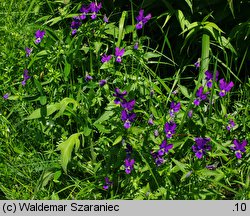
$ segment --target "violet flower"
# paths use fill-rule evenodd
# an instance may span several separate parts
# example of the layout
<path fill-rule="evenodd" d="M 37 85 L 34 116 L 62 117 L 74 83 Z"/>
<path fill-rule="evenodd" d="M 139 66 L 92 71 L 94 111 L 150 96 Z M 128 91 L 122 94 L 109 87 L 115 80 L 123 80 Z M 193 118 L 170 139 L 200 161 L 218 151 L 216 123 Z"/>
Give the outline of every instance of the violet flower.
<path fill-rule="evenodd" d="M 198 58 L 197 62 L 194 63 L 194 65 L 196 69 L 200 68 L 200 58 Z"/>
<path fill-rule="evenodd" d="M 101 61 L 102 63 L 109 62 L 111 60 L 112 56 L 113 55 L 109 55 L 103 54 L 102 57 Z"/>
<path fill-rule="evenodd" d="M 121 119 L 124 123 L 124 128 L 128 129 L 129 128 L 131 127 L 131 123 L 135 121 L 136 115 L 135 113 L 130 113 L 126 110 L 122 110 L 121 113 Z"/>
<path fill-rule="evenodd" d="M 207 81 L 207 86 L 208 88 L 212 88 L 213 78 L 213 73 L 211 73 L 208 69 L 205 73 L 206 77 L 205 78 Z M 215 81 L 219 80 L 218 79 L 219 73 L 220 72 L 216 71 Z"/>
<path fill-rule="evenodd" d="M 154 122 L 152 116 L 150 119 L 149 117 L 148 124 L 150 125 L 154 125 Z"/>
<path fill-rule="evenodd" d="M 206 144 L 212 139 L 208 138 L 195 138 L 195 140 L 196 144 L 192 146 L 193 152 L 195 152 L 196 157 L 199 159 L 201 159 L 206 152 L 207 151 L 211 150 L 211 146 Z"/>
<path fill-rule="evenodd" d="M 228 132 L 229 131 L 235 126 L 235 122 L 231 119 L 230 118 L 229 123 L 226 128 L 227 128 Z"/>
<path fill-rule="evenodd" d="M 8 99 L 9 95 L 9 93 L 7 93 L 3 95 L 3 99 L 6 100 Z"/>
<path fill-rule="evenodd" d="M 26 47 L 25 49 L 26 55 L 26 57 L 29 57 L 30 56 L 33 49 L 31 48 Z"/>
<path fill-rule="evenodd" d="M 35 34 L 36 39 L 35 42 L 37 44 L 39 44 L 43 38 L 45 34 L 45 31 L 37 30 Z"/>
<path fill-rule="evenodd" d="M 106 14 L 104 14 L 103 21 L 106 23 L 110 22 L 109 21 L 108 16 L 107 18 Z"/>
<path fill-rule="evenodd" d="M 89 6 L 89 10 L 92 12 L 91 18 L 92 20 L 96 19 L 97 15 L 97 14 L 101 8 L 102 6 L 102 5 L 100 2 L 99 4 L 95 2 L 91 2 Z"/>
<path fill-rule="evenodd" d="M 222 97 L 226 95 L 226 92 L 229 92 L 234 85 L 234 83 L 232 81 L 228 83 L 226 83 L 226 82 L 223 77 L 220 81 L 219 79 L 219 86 L 221 91 L 219 92 L 219 96 Z"/>
<path fill-rule="evenodd" d="M 205 93 L 203 93 L 203 87 L 202 86 L 200 87 L 199 88 L 196 93 L 197 98 L 194 100 L 194 105 L 198 106 L 199 105 L 201 101 L 206 100 L 207 96 L 208 93 L 209 95 L 209 92 Z"/>
<path fill-rule="evenodd" d="M 120 104 L 122 99 L 123 100 L 124 100 L 124 96 L 127 95 L 127 91 L 125 89 L 122 93 L 121 90 L 119 88 L 115 88 L 115 93 L 112 95 L 116 97 L 116 99 L 114 101 L 115 104 Z"/>
<path fill-rule="evenodd" d="M 122 103 L 121 101 L 121 106 L 126 110 L 130 111 L 133 110 L 135 103 L 136 102 L 135 99 L 128 101 L 125 100 L 127 99 L 123 99 Z"/>
<path fill-rule="evenodd" d="M 169 122 L 167 122 L 164 126 L 164 130 L 166 134 L 166 136 L 168 139 L 172 138 L 172 137 L 175 133 L 176 126 L 177 126 L 175 122 L 171 121 Z"/>
<path fill-rule="evenodd" d="M 144 10 L 142 9 L 140 9 L 139 14 L 136 18 L 137 22 L 136 27 L 137 30 L 142 29 L 145 24 L 151 19 L 151 14 L 149 13 L 148 15 L 144 16 Z"/>
<path fill-rule="evenodd" d="M 159 152 L 155 152 L 151 151 L 151 154 L 153 158 L 154 159 L 157 166 L 159 166 L 163 164 L 164 163 L 164 159 L 162 155 L 161 157 L 158 153 Z"/>
<path fill-rule="evenodd" d="M 87 82 L 92 80 L 93 78 L 93 77 L 87 74 L 85 77 L 85 81 Z"/>
<path fill-rule="evenodd" d="M 158 155 L 163 156 L 163 155 L 168 153 L 169 150 L 173 148 L 173 144 L 167 144 L 167 140 L 163 140 L 160 146 L 160 150 L 158 150 Z"/>
<path fill-rule="evenodd" d="M 23 74 L 23 78 L 24 78 L 22 82 L 21 82 L 24 87 L 26 85 L 26 81 L 31 78 L 30 77 L 28 74 L 28 71 L 29 70 L 25 69 Z"/>
<path fill-rule="evenodd" d="M 99 82 L 99 86 L 102 87 L 107 83 L 107 80 L 100 80 Z"/>
<path fill-rule="evenodd" d="M 159 132 L 156 128 L 154 131 L 154 136 L 157 137 L 159 136 Z"/>
<path fill-rule="evenodd" d="M 105 177 L 105 185 L 104 183 L 103 188 L 104 190 L 108 190 L 109 186 L 112 186 L 113 184 L 109 179 L 108 177 Z"/>
<path fill-rule="evenodd" d="M 138 50 L 139 46 L 139 43 L 137 41 L 134 45 L 134 49 L 137 50 Z"/>
<path fill-rule="evenodd" d="M 135 160 L 133 159 L 127 158 L 127 160 L 126 158 L 124 162 L 125 168 L 125 170 L 126 174 L 130 174 L 134 167 Z"/>
<path fill-rule="evenodd" d="M 170 105 L 170 111 L 169 112 L 171 117 L 174 117 L 174 113 L 178 112 L 180 110 L 181 106 L 180 102 L 176 103 L 173 101 L 172 101 Z"/>
<path fill-rule="evenodd" d="M 192 118 L 193 114 L 193 110 L 190 110 L 188 113 L 188 117 L 191 118 Z"/>
<path fill-rule="evenodd" d="M 124 54 L 125 53 L 125 49 L 124 48 L 120 49 L 117 47 L 115 49 L 116 62 L 121 63 L 122 62 L 122 58 L 121 58 Z"/>
<path fill-rule="evenodd" d="M 80 9 L 80 11 L 81 13 L 79 17 L 81 21 L 82 20 L 86 19 L 86 15 L 89 11 L 89 8 L 87 6 L 83 5 L 82 6 Z"/>
<path fill-rule="evenodd" d="M 235 151 L 235 154 L 238 159 L 242 158 L 242 152 L 243 154 L 246 150 L 245 146 L 247 145 L 247 140 L 243 140 L 241 144 L 236 138 L 233 142 L 234 144 L 235 145 L 230 148 Z"/>

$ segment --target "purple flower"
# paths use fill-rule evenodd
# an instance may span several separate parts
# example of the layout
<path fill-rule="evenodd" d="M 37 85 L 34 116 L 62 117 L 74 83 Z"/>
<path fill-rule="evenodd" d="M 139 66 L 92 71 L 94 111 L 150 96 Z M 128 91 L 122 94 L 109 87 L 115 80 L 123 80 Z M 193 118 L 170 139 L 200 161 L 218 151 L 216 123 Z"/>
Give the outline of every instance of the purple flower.
<path fill-rule="evenodd" d="M 194 63 L 194 65 L 196 68 L 196 69 L 200 68 L 200 59 L 199 57 L 196 63 Z"/>
<path fill-rule="evenodd" d="M 113 183 L 110 181 L 108 177 L 105 177 L 105 184 L 103 185 L 103 189 L 106 190 L 108 190 L 109 186 L 112 186 Z"/>
<path fill-rule="evenodd" d="M 87 82 L 93 79 L 93 77 L 87 74 L 85 77 L 85 81 Z"/>
<path fill-rule="evenodd" d="M 99 4 L 95 2 L 91 2 L 89 6 L 89 10 L 92 12 L 91 19 L 94 19 L 92 20 L 96 19 L 97 15 L 96 14 L 98 13 L 102 6 L 102 5 L 100 2 Z"/>
<path fill-rule="evenodd" d="M 26 57 L 29 57 L 30 56 L 33 49 L 31 48 L 26 47 L 25 49 L 26 55 Z"/>
<path fill-rule="evenodd" d="M 127 110 L 131 111 L 134 107 L 136 101 L 135 100 L 135 99 L 128 101 L 127 102 L 124 98 L 122 102 L 121 101 L 121 106 L 126 110 Z"/>
<path fill-rule="evenodd" d="M 201 159 L 206 152 L 207 151 L 211 150 L 211 146 L 206 144 L 212 139 L 208 138 L 195 138 L 195 140 L 196 144 L 192 146 L 193 152 L 195 152 L 196 157 L 199 159 Z"/>
<path fill-rule="evenodd" d="M 230 118 L 228 126 L 226 127 L 229 132 L 235 125 L 235 122 L 231 119 Z"/>
<path fill-rule="evenodd" d="M 194 100 L 194 103 L 197 107 L 199 105 L 201 101 L 206 100 L 207 96 L 208 93 L 209 95 L 209 92 L 208 92 L 204 94 L 203 91 L 203 87 L 202 86 L 200 87 L 199 88 L 196 93 L 197 98 Z"/>
<path fill-rule="evenodd" d="M 138 50 L 139 46 L 139 43 L 137 41 L 134 45 L 134 49 L 137 50 Z"/>
<path fill-rule="evenodd" d="M 240 159 L 242 156 L 242 152 L 243 154 L 246 150 L 245 146 L 247 145 L 247 140 L 243 140 L 241 144 L 236 138 L 233 142 L 234 144 L 235 145 L 230 148 L 235 151 L 235 154 L 238 159 Z"/>
<path fill-rule="evenodd" d="M 77 32 L 77 29 L 72 29 L 72 33 L 71 31 L 72 36 L 75 36 Z"/>
<path fill-rule="evenodd" d="M 171 137 L 172 139 L 172 137 L 175 133 L 176 126 L 177 126 L 175 122 L 171 121 L 169 122 L 167 122 L 164 127 L 164 130 L 166 134 L 166 137 L 170 139 Z"/>
<path fill-rule="evenodd" d="M 150 125 L 154 125 L 154 123 L 153 118 L 149 118 L 148 123 Z"/>
<path fill-rule="evenodd" d="M 188 117 L 191 118 L 192 118 L 193 114 L 193 110 L 190 110 L 188 113 Z"/>
<path fill-rule="evenodd" d="M 176 103 L 173 101 L 172 101 L 170 105 L 170 111 L 169 112 L 171 117 L 174 117 L 174 113 L 178 112 L 180 110 L 181 106 L 180 102 Z"/>
<path fill-rule="evenodd" d="M 234 83 L 232 81 L 228 83 L 225 82 L 224 78 L 223 78 L 219 80 L 219 86 L 221 91 L 219 92 L 219 96 L 221 97 L 225 96 L 226 92 L 229 92 L 234 85 Z"/>
<path fill-rule="evenodd" d="M 24 78 L 22 82 L 22 85 L 25 86 L 26 85 L 26 81 L 31 78 L 30 77 L 28 74 L 28 70 L 26 69 L 25 69 L 23 74 L 23 78 Z"/>
<path fill-rule="evenodd" d="M 142 29 L 144 25 L 148 22 L 149 19 L 151 19 L 151 15 L 150 13 L 146 16 L 144 18 L 144 10 L 142 9 L 140 9 L 139 14 L 136 18 L 137 22 L 136 27 L 137 30 Z"/>
<path fill-rule="evenodd" d="M 159 136 L 159 132 L 156 128 L 156 130 L 154 130 L 154 136 L 157 137 Z"/>
<path fill-rule="evenodd" d="M 99 83 L 99 84 L 102 88 L 107 82 L 107 80 L 100 80 Z"/>
<path fill-rule="evenodd" d="M 80 9 L 81 15 L 79 16 L 80 20 L 82 20 L 86 19 L 86 15 L 89 11 L 89 8 L 87 6 L 83 5 L 82 6 Z"/>
<path fill-rule="evenodd" d="M 134 167 L 134 163 L 135 163 L 134 159 L 127 158 L 127 160 L 126 158 L 124 162 L 125 168 L 125 170 L 126 174 L 130 174 Z"/>
<path fill-rule="evenodd" d="M 108 16 L 107 18 L 106 14 L 104 14 L 103 21 L 106 23 L 110 22 L 109 21 Z"/>
<path fill-rule="evenodd" d="M 151 151 L 151 154 L 154 159 L 157 166 L 159 166 L 163 164 L 164 163 L 164 159 L 162 155 L 161 157 L 158 153 L 159 152 L 155 152 Z"/>
<path fill-rule="evenodd" d="M 7 93 L 3 95 L 3 99 L 6 100 L 8 99 L 9 95 L 8 93 Z"/>
<path fill-rule="evenodd" d="M 173 144 L 167 144 L 167 140 L 163 140 L 163 141 L 160 146 L 160 150 L 158 150 L 158 155 L 163 156 L 163 155 L 168 153 L 169 150 L 173 148 Z"/>
<path fill-rule="evenodd" d="M 45 34 L 45 31 L 43 31 L 37 30 L 35 34 L 36 39 L 35 42 L 37 44 L 39 44 L 43 38 Z"/>
<path fill-rule="evenodd" d="M 134 113 L 130 113 L 126 110 L 122 110 L 121 113 L 121 119 L 124 123 L 124 128 L 125 128 L 127 129 L 131 127 L 131 122 L 134 122 L 136 117 L 136 114 Z"/>
<path fill-rule="evenodd" d="M 116 97 L 115 101 L 114 99 L 115 104 L 120 104 L 121 103 L 120 100 L 124 100 L 124 96 L 127 95 L 127 91 L 125 89 L 122 93 L 121 90 L 119 88 L 115 88 L 115 93 L 112 95 Z"/>
<path fill-rule="evenodd" d="M 125 51 L 124 48 L 120 49 L 117 47 L 115 49 L 116 62 L 121 63 L 122 62 L 122 58 L 121 57 L 123 56 Z"/>
<path fill-rule="evenodd" d="M 113 55 L 109 55 L 103 54 L 102 57 L 101 61 L 102 63 L 107 62 L 109 62 L 111 60 L 112 56 Z"/>
<path fill-rule="evenodd" d="M 205 78 L 207 81 L 207 86 L 208 88 L 212 88 L 213 76 L 213 74 L 209 71 L 207 70 L 205 73 L 206 77 Z M 220 72 L 216 71 L 216 74 L 215 81 L 219 80 L 218 79 L 219 73 Z"/>

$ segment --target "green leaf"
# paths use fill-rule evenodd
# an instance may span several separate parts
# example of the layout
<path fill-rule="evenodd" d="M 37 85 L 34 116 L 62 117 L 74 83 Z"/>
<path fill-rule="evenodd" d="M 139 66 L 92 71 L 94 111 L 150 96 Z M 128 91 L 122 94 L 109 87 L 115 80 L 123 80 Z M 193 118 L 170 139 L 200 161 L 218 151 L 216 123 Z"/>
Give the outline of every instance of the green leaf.
<path fill-rule="evenodd" d="M 113 143 L 113 146 L 121 142 L 122 140 L 122 136 L 121 135 L 117 137 Z"/>
<path fill-rule="evenodd" d="M 190 96 L 186 87 L 181 85 L 178 85 L 179 88 L 181 92 L 185 97 L 190 98 Z"/>
<path fill-rule="evenodd" d="M 65 110 L 70 102 L 71 103 L 74 105 L 73 110 L 75 110 L 77 106 L 78 108 L 80 105 L 79 103 L 72 98 L 65 98 L 61 101 L 60 102 L 60 108 L 59 112 L 55 115 L 54 119 L 55 119 L 63 115 Z"/>
<path fill-rule="evenodd" d="M 39 99 L 41 105 L 45 105 L 47 102 L 47 97 L 45 96 L 40 96 Z"/>
<path fill-rule="evenodd" d="M 34 82 L 40 94 L 43 95 L 43 89 L 41 83 L 36 79 L 34 79 Z"/>
<path fill-rule="evenodd" d="M 105 126 L 102 125 L 98 123 L 94 123 L 93 125 L 97 128 L 99 132 L 104 133 L 110 133 L 110 130 L 106 129 Z"/>
<path fill-rule="evenodd" d="M 51 104 L 46 106 L 47 112 L 47 116 L 51 115 L 52 114 L 56 111 L 60 109 L 60 103 L 54 103 L 56 104 Z M 34 119 L 41 118 L 41 108 L 37 109 L 30 114 L 30 116 L 29 116 L 24 120 L 29 120 Z"/>
<path fill-rule="evenodd" d="M 70 73 L 71 67 L 71 66 L 67 61 L 66 59 L 65 61 L 64 72 L 64 76 L 66 80 L 67 80 L 67 79 Z"/>
<path fill-rule="evenodd" d="M 99 119 L 94 122 L 94 125 L 100 123 L 101 123 L 109 119 L 110 119 L 110 117 L 115 113 L 112 111 L 105 111 L 104 113 Z"/>
<path fill-rule="evenodd" d="M 182 163 L 177 160 L 176 161 L 173 157 L 172 160 L 174 163 L 175 163 L 179 170 L 180 170 L 184 173 L 186 173 L 186 171 L 187 165 Z"/>
<path fill-rule="evenodd" d="M 124 37 L 124 25 L 126 17 L 128 13 L 127 11 L 123 11 L 122 14 L 122 15 L 119 21 L 119 29 L 118 36 L 118 40 L 116 44 L 117 47 L 120 47 L 120 44 Z"/>
<path fill-rule="evenodd" d="M 79 148 L 80 144 L 79 136 L 83 133 L 74 133 L 76 134 L 72 134 L 67 140 L 63 142 L 58 145 L 57 150 L 60 150 L 61 152 L 61 165 L 66 174 L 67 172 L 67 166 L 69 162 L 71 159 L 73 149 L 75 146 L 75 152 L 77 152 Z"/>
<path fill-rule="evenodd" d="M 157 53 L 152 52 L 149 52 L 145 53 L 143 57 L 147 60 L 151 58 L 154 58 L 162 56 L 161 55 Z"/>

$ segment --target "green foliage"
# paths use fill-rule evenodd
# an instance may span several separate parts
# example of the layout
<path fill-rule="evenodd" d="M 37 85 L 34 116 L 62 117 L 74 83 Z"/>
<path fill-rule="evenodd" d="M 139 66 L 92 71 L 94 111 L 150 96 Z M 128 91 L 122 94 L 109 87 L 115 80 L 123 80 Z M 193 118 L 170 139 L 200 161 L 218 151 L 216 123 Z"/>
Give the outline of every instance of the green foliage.
<path fill-rule="evenodd" d="M 130 1 L 130 8 L 119 1 L 112 1 L 107 5 L 106 0 L 96 19 L 91 19 L 90 11 L 73 36 L 71 26 L 83 2 L 79 1 L 1 1 L 0 6 L 0 37 L 0 93 L 8 98 L 0 98 L 0 199 L 192 199 L 249 199 L 250 175 L 249 165 L 250 160 L 249 143 L 238 159 L 232 149 L 234 139 L 250 141 L 250 108 L 249 104 L 250 80 L 248 72 L 249 62 L 249 23 L 247 2 L 194 1 L 160 1 L 152 0 L 140 2 Z M 199 159 L 193 149 L 196 137 L 211 138 L 210 148 Z M 165 162 L 158 164 L 152 153 L 162 150 L 161 144 L 163 140 L 174 145 L 163 157 Z M 151 12 L 152 17 L 140 30 L 136 29 L 138 11 L 144 8 L 144 16 Z M 223 78 L 234 83 L 234 87 L 223 97 L 219 97 L 220 87 L 219 81 Z M 164 124 L 174 120 L 178 127 L 172 137 L 167 139 Z M 114 91 L 117 88 L 128 93 L 118 104 L 114 103 Z M 197 91 L 202 85 L 207 98 L 201 100 L 199 106 L 194 106 L 194 100 L 198 98 Z M 40 43 L 35 43 L 35 32 L 39 29 L 46 32 Z M 121 62 L 117 62 L 115 51 L 116 47 L 125 49 Z M 213 75 L 212 88 L 208 88 L 205 73 L 208 69 Z M 170 102 L 180 102 L 182 108 L 174 113 L 170 108 Z M 124 99 L 128 101 L 135 99 L 135 105 L 131 108 L 126 107 Z M 127 158 L 135 160 L 135 164 L 128 168 L 125 163 Z M 107 176 L 112 183 L 106 191 L 103 187 Z M 137 118 L 124 120 L 124 110 L 128 116 L 132 112 Z M 113 56 L 109 62 L 101 62 L 104 54 Z M 198 58 L 202 59 L 200 69 L 196 69 L 194 65 Z M 26 56 L 25 47 L 33 48 L 30 56 Z M 30 76 L 23 85 L 25 68 Z M 108 24 L 103 21 L 104 13 L 109 19 Z M 220 72 L 218 81 L 216 77 L 216 70 Z M 230 120 L 235 121 L 235 126 L 230 125 Z M 101 84 L 104 79 L 107 83 Z M 128 122 L 130 127 L 125 127 Z"/>

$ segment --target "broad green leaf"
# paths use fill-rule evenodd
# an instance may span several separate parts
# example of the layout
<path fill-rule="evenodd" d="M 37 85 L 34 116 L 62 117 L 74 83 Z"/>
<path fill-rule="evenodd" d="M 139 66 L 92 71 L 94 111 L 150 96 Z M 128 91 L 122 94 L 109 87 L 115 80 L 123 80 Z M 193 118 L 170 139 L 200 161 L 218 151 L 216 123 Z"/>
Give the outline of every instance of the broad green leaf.
<path fill-rule="evenodd" d="M 121 142 L 122 140 L 122 136 L 121 135 L 117 137 L 113 143 L 113 146 Z"/>
<path fill-rule="evenodd" d="M 60 109 L 61 105 L 60 107 L 60 103 L 54 103 L 56 104 L 51 104 L 46 106 L 47 110 L 47 116 L 51 115 L 52 114 L 56 111 Z M 41 118 L 41 108 L 37 109 L 30 114 L 30 116 L 29 116 L 24 120 L 29 120 L 34 119 Z"/>
<path fill-rule="evenodd" d="M 47 102 L 47 97 L 45 96 L 40 96 L 39 99 L 41 105 L 45 105 Z"/>
<path fill-rule="evenodd" d="M 101 123 L 109 119 L 110 119 L 110 117 L 115 113 L 112 111 L 105 111 L 103 115 L 98 119 L 94 122 L 94 125 L 98 123 Z"/>
<path fill-rule="evenodd" d="M 149 52 L 145 53 L 143 57 L 148 60 L 148 59 L 153 58 L 160 57 L 161 55 L 157 53 L 152 52 Z"/>
<path fill-rule="evenodd" d="M 181 92 L 185 97 L 190 98 L 190 96 L 186 87 L 181 85 L 178 85 L 179 88 Z"/>
<path fill-rule="evenodd" d="M 120 44 L 123 39 L 124 35 L 124 26 L 125 20 L 127 16 L 128 12 L 127 11 L 123 11 L 121 17 L 119 21 L 119 27 L 118 36 L 118 40 L 116 44 L 117 47 L 120 47 Z"/>
<path fill-rule="evenodd" d="M 60 108 L 59 112 L 55 115 L 54 119 L 58 118 L 58 117 L 62 116 L 69 103 L 72 103 L 74 105 L 73 110 L 75 110 L 77 106 L 78 108 L 80 105 L 79 103 L 72 98 L 65 98 L 61 101 L 60 102 Z"/>
<path fill-rule="evenodd" d="M 110 61 L 108 62 L 104 62 L 100 68 L 101 69 L 106 69 L 114 67 L 114 66 Z"/>
<path fill-rule="evenodd" d="M 41 83 L 36 79 L 34 79 L 34 82 L 40 94 L 43 95 L 43 89 Z"/>
<path fill-rule="evenodd" d="M 94 123 L 93 125 L 97 128 L 99 132 L 104 133 L 110 133 L 110 130 L 105 128 L 105 126 L 98 123 Z"/>
<path fill-rule="evenodd" d="M 181 10 L 178 10 L 177 13 L 177 17 L 179 21 L 182 31 L 184 31 L 185 27 L 189 26 L 191 24 L 189 22 L 185 17 Z"/>
<path fill-rule="evenodd" d="M 179 160 L 175 160 L 173 157 L 172 160 L 174 163 L 175 163 L 179 170 L 181 170 L 184 174 L 186 171 L 187 165 L 178 161 Z"/>
<path fill-rule="evenodd" d="M 79 148 L 80 144 L 79 136 L 83 133 L 76 133 L 74 134 L 73 134 L 66 140 L 58 145 L 57 150 L 60 150 L 61 152 L 61 164 L 63 169 L 67 174 L 67 166 L 70 160 L 71 160 L 72 152 L 75 146 L 75 152 L 77 152 Z"/>

